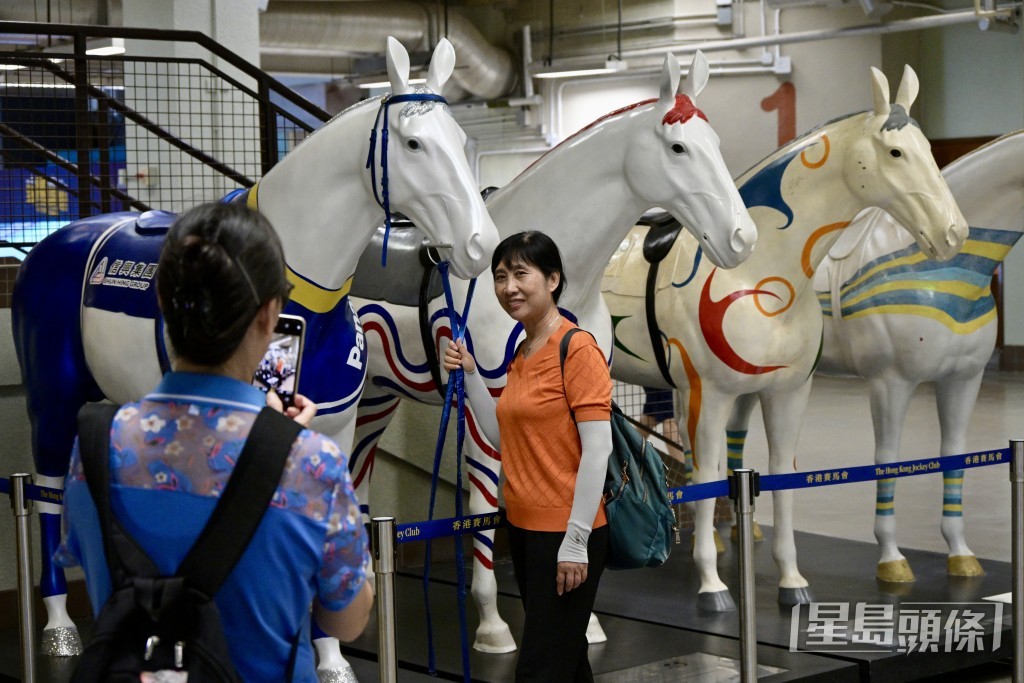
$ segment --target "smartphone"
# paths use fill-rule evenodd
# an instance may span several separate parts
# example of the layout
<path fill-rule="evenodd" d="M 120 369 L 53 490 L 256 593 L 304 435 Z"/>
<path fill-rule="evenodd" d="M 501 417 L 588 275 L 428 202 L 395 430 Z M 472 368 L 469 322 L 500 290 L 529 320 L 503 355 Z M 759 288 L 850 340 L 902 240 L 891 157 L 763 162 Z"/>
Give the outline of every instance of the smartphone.
<path fill-rule="evenodd" d="M 293 406 L 298 388 L 304 342 L 305 320 L 299 316 L 280 314 L 270 344 L 254 375 L 253 385 L 265 392 L 273 389 L 286 408 Z"/>

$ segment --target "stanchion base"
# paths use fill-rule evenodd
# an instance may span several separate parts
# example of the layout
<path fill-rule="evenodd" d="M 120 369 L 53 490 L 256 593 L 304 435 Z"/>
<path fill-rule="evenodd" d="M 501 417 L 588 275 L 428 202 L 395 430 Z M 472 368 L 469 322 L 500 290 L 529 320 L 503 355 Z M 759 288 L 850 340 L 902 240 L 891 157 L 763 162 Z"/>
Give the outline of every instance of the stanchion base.
<path fill-rule="evenodd" d="M 780 587 L 778 597 L 779 606 L 790 607 L 800 604 L 809 604 L 814 602 L 814 597 L 809 587 L 789 588 L 784 588 Z"/>
<path fill-rule="evenodd" d="M 708 592 L 698 593 L 698 597 L 697 604 L 698 610 L 708 612 L 727 612 L 736 610 L 736 605 L 727 589 L 722 591 Z"/>
<path fill-rule="evenodd" d="M 78 630 L 72 627 L 58 627 L 43 630 L 40 650 L 42 654 L 58 657 L 67 657 L 81 654 L 83 649 L 82 642 Z"/>

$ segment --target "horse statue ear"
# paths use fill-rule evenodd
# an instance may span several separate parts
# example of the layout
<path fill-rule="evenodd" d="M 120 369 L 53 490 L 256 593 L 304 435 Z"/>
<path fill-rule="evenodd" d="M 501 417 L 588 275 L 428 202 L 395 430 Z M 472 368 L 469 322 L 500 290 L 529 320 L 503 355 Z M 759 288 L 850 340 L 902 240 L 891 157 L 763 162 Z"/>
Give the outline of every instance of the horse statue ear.
<path fill-rule="evenodd" d="M 442 38 L 436 46 L 431 59 L 426 80 L 426 84 L 433 93 L 440 95 L 443 87 L 453 72 L 455 65 L 455 52 L 452 45 L 446 38 Z"/>
<path fill-rule="evenodd" d="M 411 92 L 409 84 L 410 60 L 407 52 L 403 45 L 390 35 L 387 40 L 386 57 L 387 68 L 393 94 L 400 95 Z"/>
<path fill-rule="evenodd" d="M 667 52 L 662 72 L 660 86 L 659 106 L 665 110 L 671 110 L 675 105 L 675 97 L 678 87 L 680 75 L 680 66 L 676 57 L 671 53 Z"/>
<path fill-rule="evenodd" d="M 872 87 L 874 102 L 874 112 L 879 115 L 888 116 L 890 112 L 889 93 L 889 84 L 884 74 L 877 68 L 871 66 L 872 78 Z"/>
<path fill-rule="evenodd" d="M 895 103 L 902 105 L 909 116 L 911 106 L 916 99 L 919 91 L 919 81 L 916 73 L 909 64 L 905 64 L 903 76 L 896 96 Z"/>
<path fill-rule="evenodd" d="M 697 97 L 706 85 L 709 79 L 709 65 L 707 59 L 699 49 L 694 55 L 687 78 L 680 86 L 680 91 L 691 99 L 691 101 L 696 102 Z"/>

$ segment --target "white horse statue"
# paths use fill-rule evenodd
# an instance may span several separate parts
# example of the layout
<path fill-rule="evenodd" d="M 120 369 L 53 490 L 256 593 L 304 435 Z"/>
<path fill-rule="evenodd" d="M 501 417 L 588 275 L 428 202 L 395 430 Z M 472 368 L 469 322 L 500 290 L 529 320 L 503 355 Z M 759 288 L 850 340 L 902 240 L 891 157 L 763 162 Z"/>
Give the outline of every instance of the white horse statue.
<path fill-rule="evenodd" d="M 758 226 L 759 244 L 752 257 L 736 268 L 724 273 L 703 260 L 700 245 L 682 237 L 665 257 L 666 267 L 646 291 L 653 292 L 655 320 L 648 319 L 644 288 L 651 269 L 641 253 L 642 235 L 635 232 L 609 264 L 602 289 L 616 325 L 616 354 L 611 372 L 616 379 L 644 386 L 676 387 L 685 413 L 679 428 L 693 447 L 695 484 L 719 479 L 726 446 L 726 422 L 733 404 L 747 416 L 758 398 L 763 408 L 772 473 L 794 472 L 798 433 L 821 340 L 822 316 L 811 282 L 814 270 L 855 215 L 867 206 L 884 206 L 916 239 L 924 254 L 945 260 L 957 253 L 968 229 L 931 155 L 928 142 L 908 113 L 918 89 L 916 75 L 908 66 L 894 104 L 890 105 L 888 84 L 882 72 L 873 69 L 874 110 L 835 119 L 783 147 L 738 178 L 739 190 Z M 780 569 L 779 602 L 788 605 L 810 601 L 808 583 L 797 568 L 792 518 L 792 491 L 775 491 L 773 556 Z M 728 589 L 718 576 L 713 528 L 714 499 L 697 501 L 694 556 L 702 577 L 697 606 L 713 612 L 735 608 Z M 655 360 L 660 352 L 666 374 Z"/>
<path fill-rule="evenodd" d="M 387 192 L 391 208 L 415 220 L 451 262 L 454 274 L 471 278 L 486 269 L 497 240 L 497 231 L 486 210 L 464 152 L 466 136 L 437 95 L 454 68 L 454 49 L 443 39 L 434 51 L 425 88 L 409 86 L 409 57 L 401 44 L 388 38 L 387 61 L 393 96 L 407 96 L 389 110 L 380 99 L 360 103 L 333 118 L 280 161 L 243 199 L 270 219 L 282 238 L 294 291 L 285 311 L 303 316 L 307 322 L 302 392 L 317 403 L 320 411 L 313 425 L 350 450 L 357 403 L 364 382 L 366 361 L 364 336 L 348 299 L 350 284 L 360 254 L 386 216 L 374 195 Z M 175 215 L 164 212 L 106 214 L 73 223 L 46 238 L 30 252 L 20 270 L 14 293 L 13 325 L 32 427 L 33 452 L 41 485 L 62 489 L 76 428 L 76 415 L 81 404 L 106 398 L 118 403 L 137 400 L 156 384 L 170 360 L 152 285 L 163 238 Z M 60 536 L 60 505 L 44 504 L 39 506 L 43 538 L 42 592 L 48 611 L 43 650 L 51 654 L 75 654 L 80 648 L 79 636 L 65 609 L 66 587 L 63 572 L 50 562 Z M 381 144 L 370 150 L 370 133 L 386 124 L 390 130 L 388 159 L 381 157 Z M 388 163 L 388 188 L 378 188 L 367 169 L 369 156 L 381 179 L 381 163 Z"/>
<path fill-rule="evenodd" d="M 728 269 L 748 257 L 757 234 L 721 156 L 718 137 L 694 102 L 707 82 L 709 70 L 703 54 L 697 53 L 679 95 L 679 64 L 668 54 L 661 74 L 660 97 L 630 106 L 602 117 L 542 157 L 508 185 L 489 196 L 486 204 L 503 237 L 530 228 L 550 234 L 562 252 L 568 285 L 559 303 L 564 313 L 594 334 L 608 357 L 612 350 L 612 328 L 598 287 L 604 265 L 634 222 L 651 206 L 662 206 L 687 225 L 713 262 Z M 402 397 L 437 405 L 445 394 L 437 368 L 439 349 L 450 334 L 444 300 L 434 297 L 424 308 L 375 300 L 359 300 L 358 309 L 371 352 L 367 387 L 360 405 L 353 464 L 359 499 L 364 505 L 377 441 Z M 481 276 L 468 319 L 467 342 L 492 393 L 499 394 L 506 382 L 506 371 L 523 329 L 503 312 L 493 294 L 489 271 Z M 474 647 L 483 652 L 509 652 L 516 648 L 508 627 L 498 614 L 492 556 L 493 531 L 474 533 L 473 594 L 481 616 Z M 477 514 L 497 510 L 501 455 L 479 434 L 469 413 L 466 463 L 470 484 L 470 509 Z M 454 288 L 457 307 L 465 300 L 465 282 Z M 354 287 L 358 298 L 363 270 L 361 266 Z M 410 271 L 413 292 L 421 280 Z"/>
<path fill-rule="evenodd" d="M 995 346 L 997 330 L 996 308 L 990 286 L 994 272 L 1024 231 L 1024 130 L 1004 136 L 968 154 L 944 168 L 942 174 L 972 228 L 962 253 L 943 264 L 928 260 L 884 212 L 876 209 L 859 217 L 851 240 L 841 249 L 833 248 L 813 279 L 824 313 L 824 346 L 817 372 L 860 376 L 868 381 L 875 440 L 875 463 L 882 464 L 897 460 L 905 415 L 914 390 L 921 382 L 934 382 L 941 431 L 940 456 L 966 453 L 966 432 L 985 369 Z M 941 532 L 948 545 L 947 572 L 956 576 L 978 576 L 984 572 L 965 542 L 962 503 L 963 470 L 944 472 Z M 895 479 L 877 481 L 874 532 L 882 550 L 876 577 L 886 581 L 914 581 L 914 573 L 896 544 Z"/>

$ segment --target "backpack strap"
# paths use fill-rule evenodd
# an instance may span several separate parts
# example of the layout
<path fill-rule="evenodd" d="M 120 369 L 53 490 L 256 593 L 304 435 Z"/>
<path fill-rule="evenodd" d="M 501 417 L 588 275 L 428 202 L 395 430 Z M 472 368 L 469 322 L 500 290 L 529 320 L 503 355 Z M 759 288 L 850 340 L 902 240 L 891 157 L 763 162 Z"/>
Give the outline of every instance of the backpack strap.
<path fill-rule="evenodd" d="M 257 416 L 227 484 L 209 520 L 176 572 L 204 594 L 212 598 L 240 559 L 259 525 L 276 489 L 291 447 L 302 428 L 301 424 L 266 406 Z M 160 576 L 159 570 L 134 539 L 111 514 L 110 504 L 109 439 L 111 423 L 118 407 L 88 403 L 79 413 L 79 440 L 86 480 L 99 513 L 108 563 L 117 586 L 128 576 Z"/>
<path fill-rule="evenodd" d="M 122 586 L 128 578 L 134 576 L 159 576 L 159 571 L 150 558 L 112 515 L 110 501 L 110 433 L 113 420 L 119 408 L 115 405 L 90 403 L 83 406 L 78 415 L 79 447 L 86 482 L 97 510 L 105 552 L 114 587 Z"/>
<path fill-rule="evenodd" d="M 263 407 L 254 423 L 228 482 L 208 522 L 177 570 L 176 574 L 185 577 L 189 583 L 210 597 L 215 594 L 241 557 L 257 529 L 278 485 L 285 464 L 294 442 L 303 428 L 298 422 L 268 407 Z"/>
<path fill-rule="evenodd" d="M 574 327 L 567 330 L 560 341 L 559 352 L 560 369 L 562 376 L 563 395 L 568 405 L 568 397 L 565 391 L 564 376 L 564 367 L 568 352 L 569 343 L 573 335 L 580 332 L 590 335 L 593 340 L 593 335 L 579 327 Z M 569 407 L 570 415 L 575 423 L 575 415 L 570 405 Z"/>

